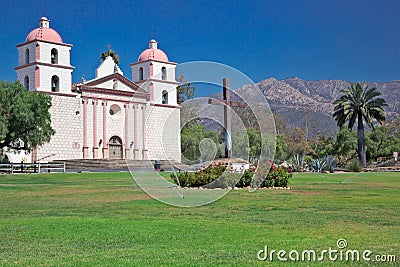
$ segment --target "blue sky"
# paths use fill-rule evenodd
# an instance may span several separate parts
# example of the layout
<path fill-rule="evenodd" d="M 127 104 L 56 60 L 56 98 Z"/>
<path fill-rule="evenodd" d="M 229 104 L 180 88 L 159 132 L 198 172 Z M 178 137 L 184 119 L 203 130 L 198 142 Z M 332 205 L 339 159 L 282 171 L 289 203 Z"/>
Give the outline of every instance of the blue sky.
<path fill-rule="evenodd" d="M 17 50 L 15 46 L 23 42 L 30 31 L 37 27 L 39 18 L 44 15 L 51 20 L 51 27 L 58 31 L 66 43 L 73 44 L 71 55 L 72 65 L 76 67 L 73 74 L 73 81 L 78 82 L 83 74 L 89 79 L 93 77 L 95 69 L 99 63 L 99 54 L 106 50 L 106 46 L 109 42 L 121 58 L 120 66 L 127 77 L 131 78 L 129 63 L 135 63 L 141 51 L 146 49 L 153 33 L 159 43 L 159 47 L 165 51 L 171 60 L 180 63 L 197 60 L 219 62 L 230 66 L 239 70 L 256 82 L 272 77 L 279 79 L 296 76 L 307 80 L 328 79 L 343 79 L 353 81 L 388 81 L 400 79 L 400 1 L 352 1 L 313 0 L 293 1 L 278 0 L 273 1 L 103 1 L 1 1 L 0 18 L 0 48 L 3 52 L 0 67 L 0 79 L 12 81 L 16 79 L 14 68 L 17 64 Z"/>

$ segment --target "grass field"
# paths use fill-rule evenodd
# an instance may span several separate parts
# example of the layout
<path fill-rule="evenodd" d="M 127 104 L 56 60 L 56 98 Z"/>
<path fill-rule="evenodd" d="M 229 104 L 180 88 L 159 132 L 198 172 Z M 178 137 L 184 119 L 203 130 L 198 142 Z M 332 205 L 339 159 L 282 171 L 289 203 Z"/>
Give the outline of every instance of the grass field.
<path fill-rule="evenodd" d="M 150 198 L 137 187 L 129 173 L 80 174 L 0 175 L 0 265 L 11 266 L 226 266 L 335 266 L 339 263 L 346 266 L 400 266 L 400 173 L 322 174 L 295 174 L 290 184 L 292 190 L 259 190 L 251 194 L 246 190 L 234 190 L 225 197 L 209 205 L 195 208 L 180 208 L 166 205 Z M 327 255 L 324 262 L 279 262 L 275 256 L 273 261 L 259 261 L 256 253 L 267 245 L 270 250 L 310 250 L 321 251 L 330 247 L 337 249 L 336 241 L 340 238 L 347 239 L 347 249 L 372 250 L 371 258 L 378 254 L 395 255 L 397 262 L 393 263 L 328 261 Z"/>

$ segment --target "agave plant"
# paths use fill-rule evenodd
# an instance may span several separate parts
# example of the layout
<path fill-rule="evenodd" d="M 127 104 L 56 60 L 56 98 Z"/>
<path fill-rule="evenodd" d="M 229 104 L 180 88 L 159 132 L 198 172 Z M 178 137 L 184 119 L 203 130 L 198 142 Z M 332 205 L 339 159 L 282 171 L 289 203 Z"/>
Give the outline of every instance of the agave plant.
<path fill-rule="evenodd" d="M 329 169 L 329 172 L 333 173 L 335 170 L 337 166 L 337 161 L 331 156 L 327 156 L 323 159 L 325 160 L 327 169 Z"/>
<path fill-rule="evenodd" d="M 290 164 L 293 171 L 299 172 L 303 172 L 307 170 L 307 163 L 305 160 L 305 159 L 304 155 L 296 154 L 289 160 L 289 164 Z"/>
<path fill-rule="evenodd" d="M 311 167 L 312 171 L 321 173 L 324 172 L 325 172 L 327 165 L 327 161 L 326 163 L 325 159 L 314 159 L 312 162 Z"/>

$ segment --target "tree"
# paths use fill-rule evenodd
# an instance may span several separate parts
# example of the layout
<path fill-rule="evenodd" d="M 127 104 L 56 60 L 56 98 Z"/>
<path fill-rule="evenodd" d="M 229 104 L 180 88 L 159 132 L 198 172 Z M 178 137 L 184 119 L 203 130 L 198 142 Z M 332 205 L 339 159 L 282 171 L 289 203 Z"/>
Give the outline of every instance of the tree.
<path fill-rule="evenodd" d="M 100 54 L 101 63 L 102 62 L 109 56 L 112 58 L 117 66 L 119 63 L 119 55 L 115 52 L 112 50 L 111 51 L 111 46 L 109 45 L 107 45 L 108 50 L 107 51 Z"/>
<path fill-rule="evenodd" d="M 191 99 L 193 98 L 195 93 L 196 87 L 192 86 L 191 85 L 189 81 L 185 80 L 183 75 L 181 75 L 178 79 L 179 84 L 176 89 L 177 89 L 177 103 L 180 104 L 189 99 Z"/>
<path fill-rule="evenodd" d="M 338 126 L 341 127 L 347 123 L 349 128 L 353 128 L 356 121 L 358 122 L 357 129 L 357 138 L 358 142 L 357 151 L 358 157 L 363 166 L 366 166 L 365 135 L 364 132 L 364 120 L 369 127 L 374 128 L 373 121 L 374 119 L 382 125 L 385 120 L 385 113 L 382 107 L 387 106 L 386 101 L 382 98 L 378 98 L 381 94 L 375 87 L 369 89 L 368 86 L 364 87 L 361 83 L 356 83 L 350 85 L 347 89 L 341 90 L 342 96 L 334 102 L 334 112 L 333 116 L 336 121 Z"/>
<path fill-rule="evenodd" d="M 367 150 L 366 148 L 367 159 L 377 161 L 379 157 L 386 158 L 391 158 L 394 151 L 400 151 L 400 139 L 388 133 L 389 131 L 388 127 L 384 126 L 379 126 L 381 127 L 376 127 L 374 131 L 368 132 L 366 138 L 366 144 Z"/>
<path fill-rule="evenodd" d="M 288 158 L 288 147 L 287 145 L 283 134 L 278 134 L 276 137 L 276 148 L 275 157 L 275 161 L 280 162 L 282 162 Z"/>
<path fill-rule="evenodd" d="M 205 126 L 197 123 L 182 128 L 181 133 L 181 146 L 182 154 L 186 160 L 187 160 L 191 163 L 196 162 L 196 164 L 200 158 L 205 161 L 214 159 L 215 153 L 219 154 L 218 153 L 218 147 L 216 147 L 211 143 L 218 144 L 218 133 L 213 130 L 207 131 Z M 208 141 L 204 141 L 208 139 Z"/>
<path fill-rule="evenodd" d="M 323 135 L 318 137 L 310 143 L 313 150 L 313 155 L 317 158 L 322 158 L 326 156 L 332 155 L 336 152 L 334 149 L 335 141 L 333 137 L 326 137 Z"/>
<path fill-rule="evenodd" d="M 338 133 L 337 133 L 335 141 L 333 145 L 332 154 L 335 155 L 338 162 L 340 166 L 345 166 L 348 161 L 349 160 L 356 157 L 357 151 L 357 136 L 355 132 L 354 132 L 352 128 L 342 127 Z"/>
<path fill-rule="evenodd" d="M 311 153 L 312 151 L 310 144 L 307 139 L 306 133 L 303 129 L 296 127 L 293 129 L 288 130 L 286 134 L 285 135 L 285 141 L 287 145 L 288 149 L 288 152 L 289 156 L 293 156 L 298 154 L 303 155 L 307 155 Z"/>
<path fill-rule="evenodd" d="M 30 151 L 34 148 L 50 141 L 51 137 L 55 132 L 51 126 L 51 117 L 49 111 L 51 104 L 51 97 L 39 92 L 29 92 L 17 81 L 13 83 L 0 81 L 0 150 L 6 147 L 10 149 Z"/>
<path fill-rule="evenodd" d="M 397 117 L 387 122 L 387 130 L 388 130 L 387 134 L 391 136 L 393 136 L 400 139 L 400 116 L 397 116 Z"/>

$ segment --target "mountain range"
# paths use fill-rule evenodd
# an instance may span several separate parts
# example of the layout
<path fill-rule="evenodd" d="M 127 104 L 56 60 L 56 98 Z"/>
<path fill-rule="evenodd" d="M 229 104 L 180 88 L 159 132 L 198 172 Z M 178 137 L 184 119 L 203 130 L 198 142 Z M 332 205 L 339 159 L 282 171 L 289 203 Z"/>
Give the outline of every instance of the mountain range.
<path fill-rule="evenodd" d="M 300 127 L 304 129 L 312 135 L 316 134 L 333 135 L 337 129 L 336 123 L 332 117 L 334 107 L 333 102 L 341 96 L 340 90 L 348 88 L 351 82 L 342 80 L 323 80 L 311 81 L 303 80 L 297 77 L 282 80 L 278 80 L 274 78 L 267 79 L 253 85 L 247 85 L 238 89 L 242 93 L 249 89 L 255 87 L 262 91 L 270 106 L 273 110 L 287 121 L 289 127 Z M 376 87 L 386 101 L 388 105 L 385 109 L 387 120 L 399 118 L 400 112 L 400 80 L 388 82 L 365 82 L 364 85 L 371 87 Z"/>

